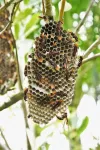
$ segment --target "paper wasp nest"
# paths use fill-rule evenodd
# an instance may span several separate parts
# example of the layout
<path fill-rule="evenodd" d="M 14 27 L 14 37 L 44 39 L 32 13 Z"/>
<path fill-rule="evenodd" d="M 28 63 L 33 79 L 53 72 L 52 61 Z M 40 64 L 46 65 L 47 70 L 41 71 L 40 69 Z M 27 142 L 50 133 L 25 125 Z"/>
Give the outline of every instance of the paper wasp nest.
<path fill-rule="evenodd" d="M 9 89 L 13 86 L 16 81 L 16 65 L 14 57 L 13 46 L 14 48 L 14 42 L 13 35 L 12 35 L 10 27 L 5 30 L 5 28 L 9 22 L 8 16 L 9 18 L 9 12 L 5 10 L 6 11 L 1 12 L 0 15 L 0 33 L 1 31 L 0 36 L 0 94 L 4 94 Z M 4 29 L 4 33 L 3 31 Z"/>
<path fill-rule="evenodd" d="M 60 113 L 60 117 L 61 115 L 63 116 L 66 111 L 66 106 L 68 106 L 71 102 L 74 95 L 74 89 L 77 73 L 78 68 L 77 59 L 77 46 L 76 42 L 78 41 L 77 37 L 73 32 L 69 32 L 65 30 L 63 30 L 61 21 L 55 22 L 51 16 L 48 20 L 46 19 L 45 27 L 44 25 L 41 30 L 40 36 L 35 39 L 35 47 L 34 52 L 29 55 L 28 58 L 28 62 L 25 68 L 25 76 L 27 76 L 28 80 L 28 88 L 25 92 L 25 98 L 28 102 L 29 106 L 29 110 L 30 116 L 33 120 L 35 122 L 41 124 L 46 124 L 55 116 Z"/>

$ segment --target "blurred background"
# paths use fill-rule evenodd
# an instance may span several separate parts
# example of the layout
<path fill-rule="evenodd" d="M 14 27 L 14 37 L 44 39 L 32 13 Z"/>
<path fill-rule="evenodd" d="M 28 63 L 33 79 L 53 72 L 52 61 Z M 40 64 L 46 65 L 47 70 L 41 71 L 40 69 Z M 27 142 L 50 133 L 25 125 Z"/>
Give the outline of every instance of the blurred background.
<path fill-rule="evenodd" d="M 4 110 L 1 107 L 5 102 L 5 104 L 9 101 L 12 96 L 16 94 L 20 91 L 19 89 L 17 79 L 8 89 L 9 79 L 8 77 L 8 82 L 3 84 L 1 78 L 0 80 L 0 117 L 0 150 L 100 150 L 100 57 L 87 62 L 82 65 L 79 70 L 75 89 L 75 95 L 73 99 L 72 103 L 68 108 L 68 126 L 65 120 L 61 121 L 55 118 L 47 125 L 41 125 L 35 124 L 32 120 L 27 118 L 28 113 L 27 110 L 27 103 L 21 100 Z M 39 35 L 41 27 L 44 23 L 38 16 L 42 15 L 42 0 L 29 0 L 17 1 L 12 0 L 10 4 L 7 8 L 10 11 L 9 18 L 12 22 L 11 27 L 16 43 L 17 50 L 18 54 L 20 73 L 21 77 L 21 81 L 23 88 L 27 87 L 27 82 L 25 81 L 24 72 L 25 63 L 27 62 L 27 55 L 33 51 L 34 45 L 34 39 Z M 78 32 L 79 44 L 79 49 L 78 51 L 79 55 L 83 55 L 86 50 L 100 35 L 100 0 L 95 0 L 91 9 L 88 16 Z M 67 0 L 66 3 L 64 17 L 64 29 L 74 31 L 80 22 L 83 18 L 88 7 L 90 3 L 90 0 Z M 58 20 L 59 12 L 60 0 L 52 0 L 52 7 L 55 20 Z M 99 43 L 90 55 L 91 57 L 95 54 L 100 53 L 100 45 Z M 0 0 L 1 6 L 4 6 L 6 1 Z M 13 53 L 17 53 L 15 49 L 13 49 Z M 13 58 L 13 62 L 17 63 L 16 62 L 15 58 Z M 14 3 L 16 3 L 16 7 L 14 10 Z M 2 65 L 1 60 L 0 58 L 0 65 Z M 0 73 L 2 70 L 0 67 Z M 8 54 L 11 56 L 11 53 Z M 1 50 L 1 43 L 0 48 Z"/>

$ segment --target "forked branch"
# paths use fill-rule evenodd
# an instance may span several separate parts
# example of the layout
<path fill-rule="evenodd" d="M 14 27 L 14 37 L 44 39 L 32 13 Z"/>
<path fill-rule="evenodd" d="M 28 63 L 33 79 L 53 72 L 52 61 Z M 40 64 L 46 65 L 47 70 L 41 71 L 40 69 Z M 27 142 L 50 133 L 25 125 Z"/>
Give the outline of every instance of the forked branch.
<path fill-rule="evenodd" d="M 79 23 L 75 31 L 76 35 L 77 34 L 79 30 L 84 23 L 90 11 L 92 6 L 94 5 L 92 4 L 96 1 L 95 0 L 91 0 L 89 5 L 87 9 L 84 17 Z"/>
<path fill-rule="evenodd" d="M 90 61 L 95 59 L 99 57 L 100 57 L 100 53 L 99 53 L 97 54 L 96 54 L 93 56 L 89 58 L 84 59 L 82 62 L 82 64 L 83 64 Z"/>
<path fill-rule="evenodd" d="M 61 6 L 59 15 L 59 19 L 62 23 L 63 21 L 64 12 L 65 4 L 66 0 L 61 0 Z"/>
<path fill-rule="evenodd" d="M 17 4 L 21 2 L 23 0 L 20 0 L 16 2 L 16 0 L 14 3 L 14 0 L 10 0 L 10 1 L 5 3 L 4 6 L 0 7 L 0 13 L 6 9 L 12 4 Z"/>
<path fill-rule="evenodd" d="M 43 15 L 45 15 L 45 11 L 44 0 L 42 0 L 42 9 Z"/>
<path fill-rule="evenodd" d="M 12 0 L 10 1 L 5 3 L 5 5 L 0 8 L 0 13 L 6 9 L 10 6 L 13 1 L 14 3 L 14 0 Z"/>
<path fill-rule="evenodd" d="M 52 0 L 44 0 L 45 8 L 45 15 L 48 16 L 52 16 L 53 15 L 52 12 Z"/>
<path fill-rule="evenodd" d="M 1 135 L 4 140 L 8 150 L 11 150 L 11 148 L 10 148 L 8 143 L 1 129 L 0 130 Z"/>
<path fill-rule="evenodd" d="M 16 6 L 19 2 L 18 2 L 14 3 L 14 4 L 11 14 L 11 18 L 8 23 L 0 33 L 0 34 L 4 34 L 2 33 L 7 30 L 11 25 L 13 21 L 13 18 L 15 14 L 15 10 Z"/>
<path fill-rule="evenodd" d="M 11 97 L 10 96 L 10 100 L 6 102 L 3 103 L 0 107 L 0 111 L 1 111 L 9 107 L 14 104 L 20 100 L 22 100 L 22 99 L 24 95 L 23 91 L 19 93 L 14 95 Z"/>
<path fill-rule="evenodd" d="M 93 51 L 96 46 L 98 46 L 99 43 L 100 45 L 100 37 L 87 49 L 83 57 L 84 58 L 85 58 Z"/>

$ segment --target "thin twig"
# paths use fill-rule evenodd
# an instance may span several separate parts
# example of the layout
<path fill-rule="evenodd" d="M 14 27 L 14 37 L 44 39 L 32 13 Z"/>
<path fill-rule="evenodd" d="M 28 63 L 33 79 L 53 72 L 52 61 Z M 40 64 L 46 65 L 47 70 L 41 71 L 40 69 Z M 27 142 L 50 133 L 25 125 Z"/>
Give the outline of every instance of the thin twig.
<path fill-rule="evenodd" d="M 20 93 L 16 94 L 11 97 L 10 96 L 10 100 L 6 102 L 3 103 L 0 107 L 0 111 L 1 111 L 11 106 L 23 98 L 24 94 L 22 90 Z"/>
<path fill-rule="evenodd" d="M 45 11 L 44 0 L 42 0 L 42 9 L 43 15 L 45 15 Z"/>
<path fill-rule="evenodd" d="M 11 18 L 7 25 L 5 27 L 0 33 L 1 34 L 3 34 L 4 31 L 8 29 L 11 25 L 13 21 L 13 18 L 16 12 L 15 11 L 16 6 L 21 2 L 21 0 L 19 1 L 14 3 L 14 4 L 11 14 Z"/>
<path fill-rule="evenodd" d="M 20 69 L 19 64 L 18 55 L 16 43 L 15 41 L 15 52 L 16 56 L 17 68 L 18 80 L 19 87 L 20 91 L 23 90 L 22 84 L 21 81 Z"/>
<path fill-rule="evenodd" d="M 23 90 L 21 79 L 20 71 L 19 64 L 18 55 L 16 43 L 15 44 L 16 57 L 17 65 L 17 71 L 19 80 L 18 80 L 20 92 L 21 91 Z M 27 113 L 26 106 L 22 97 L 22 104 L 21 105 L 23 110 L 25 122 L 26 129 L 29 128 L 27 118 Z M 27 147 L 27 148 L 31 150 L 31 146 L 28 138 L 27 131 L 26 133 Z"/>
<path fill-rule="evenodd" d="M 98 46 L 99 43 L 100 45 L 100 37 L 87 49 L 83 57 L 84 58 L 85 58 L 93 51 L 96 46 Z"/>
<path fill-rule="evenodd" d="M 91 7 L 92 7 L 94 2 L 95 2 L 95 0 L 91 0 L 89 5 L 86 11 L 86 13 L 84 17 L 79 23 L 75 31 L 76 35 L 77 34 L 79 30 L 84 23 L 90 11 Z"/>
<path fill-rule="evenodd" d="M 16 5 L 14 5 L 11 15 L 11 19 L 5 27 L 0 33 L 1 34 L 3 34 L 4 31 L 8 29 L 11 25 L 14 12 L 15 6 Z"/>
<path fill-rule="evenodd" d="M 63 21 L 64 12 L 65 4 L 66 0 L 61 0 L 61 7 L 59 15 L 59 19 L 62 23 Z"/>
<path fill-rule="evenodd" d="M 15 51 L 16 55 L 17 67 L 17 71 L 19 80 L 18 80 L 20 92 L 21 90 L 22 92 L 23 88 L 21 80 L 20 70 L 19 65 L 18 55 L 16 43 L 15 41 Z M 29 129 L 29 127 L 27 119 L 27 113 L 26 106 L 22 97 L 22 104 L 21 105 L 23 110 L 25 123 L 26 129 L 26 131 L 28 127 Z M 26 137 L 27 145 L 27 149 L 31 150 L 31 146 L 28 138 L 27 131 L 26 133 Z"/>
<path fill-rule="evenodd" d="M 17 68 L 18 79 L 18 83 L 20 91 L 24 90 L 23 89 L 21 80 L 20 69 L 19 65 L 18 52 L 16 42 L 14 38 L 13 33 L 12 34 L 14 41 L 15 46 L 14 44 L 15 48 L 15 52 L 16 58 L 16 62 L 17 66 L 16 64 Z M 15 3 L 15 5 L 16 5 L 16 4 Z"/>
<path fill-rule="evenodd" d="M 12 0 L 6 3 L 5 4 L 5 5 L 0 8 L 0 13 L 9 7 L 14 0 Z"/>
<path fill-rule="evenodd" d="M 0 35 L 3 34 L 4 31 L 8 29 L 11 24 L 11 22 L 8 22 L 8 23 L 5 27 L 0 33 Z"/>
<path fill-rule="evenodd" d="M 0 7 L 0 13 L 6 9 L 12 4 L 15 4 L 11 2 L 14 2 L 14 0 L 12 0 L 10 1 L 5 3 L 4 6 Z M 15 1 L 16 4 L 17 2 L 17 4 L 21 2 L 23 0 L 19 0 L 18 2 Z"/>
<path fill-rule="evenodd" d="M 83 64 L 91 60 L 93 60 L 99 57 L 100 57 L 100 53 L 96 54 L 93 56 L 89 58 L 83 59 L 82 64 Z"/>
<path fill-rule="evenodd" d="M 17 67 L 17 71 L 19 80 L 18 80 L 20 92 L 21 91 L 23 90 L 21 79 L 20 71 L 19 64 L 18 55 L 16 43 L 15 44 L 15 51 L 16 55 Z M 22 104 L 21 105 L 23 110 L 25 122 L 26 129 L 29 128 L 27 118 L 27 113 L 26 106 L 22 97 Z M 31 146 L 28 138 L 27 131 L 26 133 L 27 146 L 28 147 L 26 148 L 31 150 Z"/>
<path fill-rule="evenodd" d="M 52 0 L 44 0 L 45 6 L 45 15 L 48 16 L 52 16 Z"/>
<path fill-rule="evenodd" d="M 18 78 L 19 90 L 22 91 L 23 89 L 22 82 L 21 81 L 20 68 L 19 63 L 18 54 L 16 42 L 15 40 L 15 51 L 16 55 L 17 69 Z M 23 110 L 24 117 L 26 129 L 26 131 L 28 127 L 29 129 L 27 118 L 27 113 L 26 106 L 24 102 L 23 98 L 22 96 L 22 101 L 21 105 Z M 26 133 L 26 137 L 27 145 L 27 149 L 30 149 L 31 150 L 31 146 L 28 138 L 27 131 Z M 17 4 L 19 3 L 15 3 L 15 7 Z M 14 36 L 13 35 L 13 37 L 14 37 Z"/>
<path fill-rule="evenodd" d="M 1 135 L 4 140 L 6 145 L 9 150 L 11 150 L 11 148 L 10 148 L 8 143 L 1 129 L 0 128 Z"/>

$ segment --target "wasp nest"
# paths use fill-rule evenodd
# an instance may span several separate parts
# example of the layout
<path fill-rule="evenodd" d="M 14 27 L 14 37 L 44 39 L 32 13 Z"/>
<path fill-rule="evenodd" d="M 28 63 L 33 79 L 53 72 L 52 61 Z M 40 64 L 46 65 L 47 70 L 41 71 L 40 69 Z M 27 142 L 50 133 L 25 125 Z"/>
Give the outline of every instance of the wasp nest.
<path fill-rule="evenodd" d="M 9 14 L 9 12 L 8 11 L 4 11 L 0 13 L 0 33 L 1 31 L 0 38 L 0 94 L 4 94 L 9 89 L 10 89 L 11 85 L 12 87 L 16 81 L 16 65 L 14 57 L 13 46 L 14 48 L 14 42 L 13 35 L 12 35 L 10 27 L 9 27 L 6 29 L 5 29 L 8 23 L 9 23 L 9 18 L 8 20 Z"/>
<path fill-rule="evenodd" d="M 60 116 L 64 116 L 64 114 L 66 111 L 66 106 L 67 106 L 71 103 L 74 93 L 74 89 L 77 73 L 78 68 L 77 59 L 77 45 L 76 43 L 78 40 L 77 36 L 72 32 L 67 31 L 62 29 L 62 24 L 59 20 L 58 22 L 54 21 L 52 17 L 48 18 L 50 19 L 46 19 L 46 24 L 42 27 L 41 31 L 40 36 L 35 39 L 35 47 L 34 52 L 29 55 L 28 58 L 28 62 L 25 68 L 25 76 L 27 76 L 28 80 L 28 89 L 25 90 L 25 98 L 28 102 L 29 106 L 29 111 L 30 115 L 29 115 L 33 120 L 35 122 L 41 124 L 47 124 L 52 118 L 58 114 L 60 114 Z"/>

